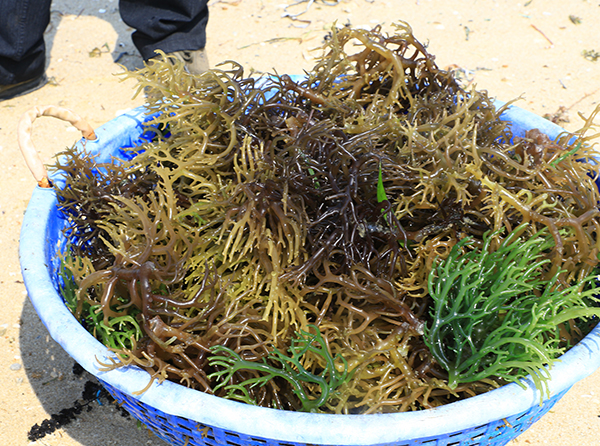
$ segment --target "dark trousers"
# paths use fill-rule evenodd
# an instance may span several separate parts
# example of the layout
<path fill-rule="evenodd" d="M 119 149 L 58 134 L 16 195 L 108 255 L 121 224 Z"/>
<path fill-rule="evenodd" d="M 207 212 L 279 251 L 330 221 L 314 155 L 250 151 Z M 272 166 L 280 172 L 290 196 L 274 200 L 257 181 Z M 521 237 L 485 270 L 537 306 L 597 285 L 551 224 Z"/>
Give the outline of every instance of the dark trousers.
<path fill-rule="evenodd" d="M 135 29 L 132 40 L 145 61 L 155 56 L 155 50 L 159 49 L 167 53 L 183 50 L 195 50 L 206 47 L 206 28 L 208 20 L 208 0 L 120 0 L 119 5 L 120 14 L 124 22 Z M 49 23 L 51 0 L 0 0 L 0 85 L 8 85 L 32 79 L 44 73 L 46 51 L 44 39 L 44 33 Z"/>

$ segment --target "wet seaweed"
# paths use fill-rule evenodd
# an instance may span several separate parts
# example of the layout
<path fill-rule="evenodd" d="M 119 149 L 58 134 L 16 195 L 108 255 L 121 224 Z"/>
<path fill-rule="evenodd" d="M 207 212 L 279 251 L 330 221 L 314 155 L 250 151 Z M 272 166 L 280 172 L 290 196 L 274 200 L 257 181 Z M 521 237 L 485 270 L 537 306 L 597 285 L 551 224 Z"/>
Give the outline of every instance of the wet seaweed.
<path fill-rule="evenodd" d="M 473 242 L 469 237 L 463 238 L 452 249 L 448 258 L 438 264 L 429 278 L 429 295 L 433 298 L 432 321 L 424 339 L 436 360 L 449 373 L 448 383 L 451 388 L 463 383 L 493 377 L 522 384 L 520 379 L 529 375 L 538 387 L 548 393 L 546 385 L 550 376 L 548 368 L 569 344 L 564 339 L 568 329 L 563 326 L 566 322 L 579 318 L 596 318 L 600 315 L 597 294 L 598 269 L 583 280 L 569 287 L 557 287 L 560 270 L 549 280 L 543 278 L 550 260 L 543 254 L 553 247 L 553 242 L 547 234 L 539 233 L 525 239 L 516 236 L 527 227 L 523 223 L 503 240 L 497 250 L 491 251 L 490 246 L 493 234 L 484 235 L 482 248 L 477 250 L 466 249 Z"/>
<path fill-rule="evenodd" d="M 93 158 L 73 150 L 56 168 L 69 174 L 65 187 L 57 187 L 60 206 L 68 221 L 65 235 L 72 243 L 62 258 L 73 292 L 68 306 L 96 337 L 109 333 L 116 356 L 104 366 L 108 369 L 134 363 L 148 371 L 154 381 L 167 379 L 222 397 L 242 396 L 258 404 L 286 410 L 306 410 L 299 388 L 284 378 L 263 383 L 256 368 L 288 363 L 275 352 L 291 352 L 298 333 L 319 333 L 324 356 L 306 355 L 291 369 L 317 377 L 327 370 L 322 358 L 342 358 L 348 373 L 335 395 L 308 409 L 336 413 L 375 413 L 427 409 L 484 392 L 504 383 L 515 371 L 488 376 L 473 370 L 476 380 L 458 379 L 428 337 L 437 323 L 431 312 L 437 298 L 428 285 L 446 258 L 460 260 L 457 249 L 494 253 L 513 239 L 525 240 L 546 233 L 538 277 L 559 294 L 587 281 L 598 265 L 600 222 L 591 130 L 598 108 L 578 133 L 561 135 L 553 141 L 535 129 L 518 139 L 484 90 L 464 89 L 451 72 L 440 69 L 406 23 L 398 23 L 392 35 L 347 27 L 333 30 L 316 65 L 301 81 L 282 74 L 247 78 L 241 65 L 230 61 L 197 77 L 186 74 L 182 63 L 163 55 L 132 75 L 149 97 L 150 127 L 163 129 L 154 140 L 135 148 L 135 156 L 114 165 L 97 166 Z M 559 321 L 570 338 L 551 343 L 546 363 L 582 335 L 575 322 Z M 316 383 L 304 384 L 311 401 L 324 393 Z M 217 361 L 226 352 L 235 362 Z"/>
<path fill-rule="evenodd" d="M 207 377 L 221 382 L 212 389 L 217 392 L 222 386 L 228 393 L 226 397 L 257 405 L 258 401 L 251 396 L 256 387 L 262 387 L 277 380 L 285 380 L 301 403 L 301 410 L 307 412 L 315 412 L 322 406 L 331 401 L 338 393 L 338 387 L 344 385 L 350 377 L 347 368 L 347 363 L 341 355 L 331 356 L 318 328 L 310 325 L 314 333 L 300 332 L 294 337 L 288 350 L 289 355 L 276 349 L 271 352 L 260 362 L 243 360 L 239 355 L 229 348 L 219 345 L 211 347 L 212 355 L 209 359 L 209 366 L 219 369 Z M 258 372 L 258 376 L 246 380 L 237 384 L 229 384 L 236 373 L 241 370 Z M 318 360 L 320 373 L 316 374 L 306 369 L 303 364 Z M 336 361 L 340 364 L 341 372 L 338 372 Z M 311 387 L 319 388 L 316 394 Z M 307 359 L 309 355 L 317 358 Z"/>

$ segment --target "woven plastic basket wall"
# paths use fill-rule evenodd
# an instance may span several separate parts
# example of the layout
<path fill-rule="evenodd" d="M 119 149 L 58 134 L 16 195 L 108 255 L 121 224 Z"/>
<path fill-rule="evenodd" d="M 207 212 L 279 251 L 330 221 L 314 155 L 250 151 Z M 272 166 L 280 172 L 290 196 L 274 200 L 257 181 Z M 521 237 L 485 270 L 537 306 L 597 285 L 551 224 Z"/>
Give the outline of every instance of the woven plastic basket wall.
<path fill-rule="evenodd" d="M 255 445 L 259 446 L 322 445 L 473 446 L 504 445 L 528 428 L 553 406 L 573 384 L 594 372 L 600 365 L 600 325 L 562 357 L 551 370 L 550 397 L 540 404 L 541 396 L 531 381 L 525 389 L 514 383 L 481 395 L 431 410 L 394 414 L 360 415 L 334 415 L 288 412 L 247 405 L 192 390 L 171 382 L 155 383 L 142 395 L 135 394 L 149 382 L 149 374 L 136 367 L 121 368 L 106 372 L 99 370 L 98 360 L 105 362 L 111 353 L 84 329 L 69 312 L 56 288 L 57 251 L 61 244 L 60 230 L 64 223 L 59 216 L 54 192 L 50 189 L 35 188 L 22 225 L 20 253 L 23 276 L 32 303 L 52 336 L 68 354 L 103 383 L 111 393 L 129 412 L 163 439 L 174 445 Z M 139 108 L 119 117 L 97 129 L 98 140 L 85 142 L 85 149 L 100 154 L 101 161 L 108 160 L 122 147 L 133 145 L 143 132 L 144 108 Z M 513 122 L 513 133 L 521 136 L 527 129 L 539 128 L 554 139 L 562 128 L 517 107 L 511 107 L 503 117 Z"/>

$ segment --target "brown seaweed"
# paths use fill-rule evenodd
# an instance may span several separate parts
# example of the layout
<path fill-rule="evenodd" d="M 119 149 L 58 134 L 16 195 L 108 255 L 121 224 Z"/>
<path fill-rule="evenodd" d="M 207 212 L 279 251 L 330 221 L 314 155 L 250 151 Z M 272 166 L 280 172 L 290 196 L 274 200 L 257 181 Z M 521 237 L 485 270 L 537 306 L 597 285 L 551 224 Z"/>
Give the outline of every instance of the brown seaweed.
<path fill-rule="evenodd" d="M 79 301 L 100 306 L 105 323 L 135 307 L 144 336 L 119 352 L 112 367 L 134 363 L 148 370 L 154 378 L 171 380 L 225 397 L 225 390 L 209 377 L 220 369 L 208 363 L 212 346 L 225 346 L 245 361 L 266 361 L 274 350 L 287 351 L 294 334 L 317 326 L 332 357 L 344 357 L 352 377 L 328 400 L 324 410 L 337 413 L 377 413 L 430 408 L 489 390 L 501 382 L 488 379 L 449 388 L 446 375 L 422 340 L 431 302 L 426 285 L 437 258 L 446 258 L 455 244 L 469 235 L 479 246 L 486 231 L 496 231 L 492 247 L 501 244 L 503 227 L 509 232 L 527 222 L 530 236 L 545 227 L 555 240 L 546 276 L 568 270 L 559 279 L 565 286 L 588 275 L 598 263 L 599 234 L 598 191 L 585 160 L 590 160 L 590 117 L 583 132 L 551 141 L 532 130 L 525 138 L 512 140 L 510 128 L 485 92 L 463 89 L 450 72 L 439 69 L 423 44 L 417 41 L 408 25 L 399 23 L 393 36 L 382 35 L 381 30 L 334 29 L 320 60 L 301 82 L 284 75 L 258 79 L 244 76 L 243 68 L 232 62 L 197 77 L 188 75 L 178 61 L 156 60 L 134 75 L 150 96 L 149 112 L 159 112 L 151 124 L 165 129 L 165 135 L 140 147 L 137 157 L 105 171 L 106 181 L 83 175 L 57 191 L 62 208 L 70 214 L 73 252 L 64 258 L 78 288 Z M 266 385 L 246 388 L 250 399 L 266 406 L 295 410 L 302 406 L 287 382 L 275 379 Z M 70 172 L 90 170 L 94 160 L 74 156 L 57 168 Z M 302 367 L 318 376 L 325 366 L 323 358 L 309 354 L 302 357 Z M 240 370 L 230 376 L 231 386 L 256 378 L 256 370 Z M 92 220 L 96 226 L 93 235 L 80 232 Z M 307 392 L 318 398 L 319 389 L 305 382 Z M 82 242 L 93 243 L 93 249 L 77 249 Z M 386 199 L 378 200 L 377 187 L 383 187 Z M 115 185 L 130 184 L 132 193 Z"/>

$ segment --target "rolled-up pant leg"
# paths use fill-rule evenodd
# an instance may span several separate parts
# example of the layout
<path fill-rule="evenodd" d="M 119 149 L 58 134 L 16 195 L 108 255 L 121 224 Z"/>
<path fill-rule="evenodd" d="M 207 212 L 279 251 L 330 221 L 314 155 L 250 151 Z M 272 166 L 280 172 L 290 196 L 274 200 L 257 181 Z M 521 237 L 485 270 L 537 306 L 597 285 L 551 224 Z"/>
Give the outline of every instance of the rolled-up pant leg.
<path fill-rule="evenodd" d="M 206 28 L 208 21 L 208 0 L 120 0 L 119 5 L 121 16 L 124 22 L 136 30 L 132 35 L 132 40 L 145 61 L 156 56 L 155 50 L 159 49 L 167 53 L 185 50 L 197 50 L 205 47 L 206 41 Z"/>
<path fill-rule="evenodd" d="M 45 71 L 46 51 L 44 39 L 44 33 L 50 21 L 50 12 L 51 0 L 0 0 L 0 85 L 9 85 L 26 81 L 41 75 Z"/>

